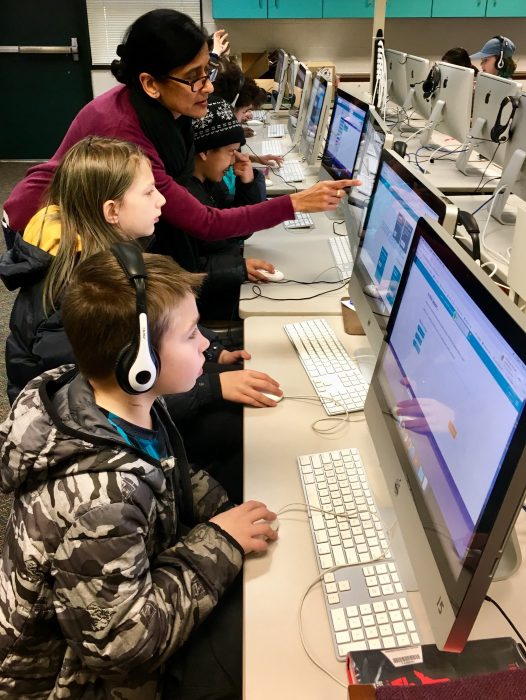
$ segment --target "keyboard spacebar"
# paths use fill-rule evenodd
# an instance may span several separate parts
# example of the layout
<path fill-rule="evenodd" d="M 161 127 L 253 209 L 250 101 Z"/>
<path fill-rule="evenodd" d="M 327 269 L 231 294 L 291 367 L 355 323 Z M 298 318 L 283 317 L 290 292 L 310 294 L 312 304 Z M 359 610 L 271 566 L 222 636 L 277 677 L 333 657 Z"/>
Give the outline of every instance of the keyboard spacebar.
<path fill-rule="evenodd" d="M 308 504 L 316 508 L 320 508 L 320 503 L 316 487 L 312 484 L 305 484 L 305 491 Z M 325 529 L 325 524 L 324 519 L 322 514 L 316 510 L 310 509 L 310 513 L 312 520 L 314 530 Z"/>

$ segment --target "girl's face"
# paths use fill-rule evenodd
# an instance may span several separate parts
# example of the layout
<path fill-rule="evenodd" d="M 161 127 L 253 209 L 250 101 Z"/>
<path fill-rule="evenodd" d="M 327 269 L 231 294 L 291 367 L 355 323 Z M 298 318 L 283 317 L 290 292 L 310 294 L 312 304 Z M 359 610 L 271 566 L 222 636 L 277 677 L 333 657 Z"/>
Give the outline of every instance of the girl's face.
<path fill-rule="evenodd" d="M 498 56 L 489 56 L 481 59 L 481 70 L 486 73 L 494 75 L 498 75 L 497 60 Z"/>
<path fill-rule="evenodd" d="M 149 161 L 145 158 L 141 158 L 135 176 L 131 185 L 124 195 L 121 200 L 111 200 L 104 203 L 104 212 L 107 220 L 114 225 L 125 235 L 133 239 L 153 235 L 155 225 L 159 219 L 162 207 L 166 201 L 164 196 L 156 189 L 152 171 Z"/>
<path fill-rule="evenodd" d="M 193 60 L 185 66 L 172 70 L 164 81 L 154 81 L 158 94 L 157 100 L 175 115 L 183 115 L 195 118 L 202 118 L 207 112 L 208 96 L 215 90 L 210 80 L 198 80 L 207 75 L 209 63 L 209 52 L 206 42 L 201 50 Z M 192 86 L 178 80 L 190 82 L 199 81 Z"/>

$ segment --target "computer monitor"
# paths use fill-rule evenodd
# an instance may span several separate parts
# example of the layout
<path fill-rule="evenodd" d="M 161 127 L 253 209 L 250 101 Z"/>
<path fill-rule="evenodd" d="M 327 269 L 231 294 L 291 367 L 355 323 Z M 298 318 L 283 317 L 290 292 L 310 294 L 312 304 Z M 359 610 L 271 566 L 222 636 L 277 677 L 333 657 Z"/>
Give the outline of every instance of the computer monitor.
<path fill-rule="evenodd" d="M 385 57 L 387 69 L 387 93 L 390 100 L 400 107 L 404 107 L 407 98 L 409 86 L 406 76 L 406 72 L 407 54 L 393 49 L 385 49 Z"/>
<path fill-rule="evenodd" d="M 508 123 L 513 106 L 509 98 L 521 96 L 522 84 L 505 78 L 483 72 L 479 72 L 476 79 L 474 95 L 471 127 L 462 152 L 457 158 L 456 163 L 457 168 L 466 175 L 475 174 L 480 174 L 479 170 L 468 165 L 473 149 L 488 160 L 493 162 L 502 167 L 504 161 L 506 148 L 505 144 L 509 131 L 509 127 L 504 131 L 499 130 L 498 137 L 492 138 L 492 130 L 495 125 Z"/>
<path fill-rule="evenodd" d="M 294 146 L 300 139 L 302 132 L 306 114 L 308 109 L 309 99 L 312 80 L 312 76 L 311 72 L 304 63 L 299 63 L 294 86 L 293 94 L 287 127 Z"/>
<path fill-rule="evenodd" d="M 422 85 L 428 76 L 430 69 L 430 63 L 428 59 L 407 54 L 406 63 L 407 96 L 403 106 L 406 111 L 412 109 L 425 118 L 429 117 L 431 113 L 431 104 L 428 100 L 424 99 Z"/>
<path fill-rule="evenodd" d="M 389 316 L 394 303 L 411 240 L 419 218 L 425 215 L 443 224 L 450 233 L 454 233 L 458 210 L 446 201 L 442 194 L 422 175 L 418 175 L 408 168 L 407 164 L 394 152 L 384 150 L 365 220 L 364 228 L 349 287 L 349 295 L 353 302 L 374 354 L 379 351 Z"/>
<path fill-rule="evenodd" d="M 436 88 L 430 98 L 432 108 L 428 123 L 420 136 L 420 140 L 423 145 L 430 143 L 434 128 L 462 143 L 465 141 L 470 128 L 473 93 L 474 69 L 438 61 L 435 65 L 436 77 Z"/>
<path fill-rule="evenodd" d="M 275 72 L 275 79 L 276 86 L 271 95 L 272 108 L 277 112 L 281 107 L 285 91 L 287 73 L 289 58 L 288 54 L 282 49 L 277 49 L 277 62 Z"/>
<path fill-rule="evenodd" d="M 289 60 L 287 73 L 286 80 L 286 85 L 287 97 L 289 104 L 292 103 L 292 98 L 294 91 L 294 87 L 299 66 L 299 62 L 294 55 L 290 55 Z"/>
<path fill-rule="evenodd" d="M 310 166 L 315 164 L 319 154 L 321 145 L 326 129 L 329 115 L 329 111 L 332 95 L 332 83 L 318 74 L 314 79 L 306 116 L 302 132 L 301 142 L 299 149 Z"/>
<path fill-rule="evenodd" d="M 387 131 L 387 126 L 374 108 L 370 106 L 366 116 L 365 125 L 359 147 L 354 170 L 352 174 L 352 179 L 360 180 L 361 185 L 352 188 L 349 193 L 348 200 L 348 206 L 343 209 L 348 231 L 350 249 L 354 259 L 357 252 L 360 237 L 362 232 L 368 205 L 370 200 L 379 166 L 381 156 L 383 149 L 390 149 L 393 144 L 393 135 Z"/>
<path fill-rule="evenodd" d="M 511 557 L 499 571 L 508 575 L 521 563 L 516 537 L 509 538 L 526 495 L 526 320 L 517 308 L 439 225 L 420 219 L 411 247 L 366 402 L 365 414 L 397 518 L 397 530 L 402 536 L 437 646 L 458 653 L 465 645 L 504 550 Z M 391 544 L 396 557 L 395 534 Z"/>
<path fill-rule="evenodd" d="M 369 105 L 358 98 L 338 88 L 335 96 L 330 123 L 322 159 L 322 176 L 325 172 L 329 178 L 336 180 L 351 178 L 354 169 L 363 131 L 365 126 Z"/>
<path fill-rule="evenodd" d="M 510 130 L 510 136 L 505 146 L 505 155 L 501 179 L 497 184 L 494 204 L 492 206 L 492 216 L 502 223 L 507 224 L 515 223 L 516 218 L 515 214 L 504 210 L 510 192 L 526 202 L 526 96 L 524 92 L 520 97 Z"/>

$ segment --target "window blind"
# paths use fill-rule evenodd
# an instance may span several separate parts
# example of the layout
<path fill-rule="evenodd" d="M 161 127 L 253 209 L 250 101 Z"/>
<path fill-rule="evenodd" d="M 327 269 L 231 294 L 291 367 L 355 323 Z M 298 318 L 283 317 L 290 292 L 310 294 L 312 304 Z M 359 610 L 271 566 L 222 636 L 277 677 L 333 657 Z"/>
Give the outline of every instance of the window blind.
<path fill-rule="evenodd" d="M 125 32 L 137 17 L 160 6 L 159 0 L 86 0 L 90 38 L 92 65 L 109 65 L 116 57 L 116 47 L 121 43 Z M 201 0 L 165 0 L 161 3 L 163 8 L 175 9 L 191 16 L 197 24 L 201 27 Z"/>

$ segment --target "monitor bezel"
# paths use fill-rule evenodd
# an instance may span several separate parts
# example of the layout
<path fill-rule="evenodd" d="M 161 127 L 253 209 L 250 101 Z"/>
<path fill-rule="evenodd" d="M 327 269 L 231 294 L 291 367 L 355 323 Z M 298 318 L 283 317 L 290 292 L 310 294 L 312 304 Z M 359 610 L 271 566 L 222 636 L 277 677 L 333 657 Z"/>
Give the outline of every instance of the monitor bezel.
<path fill-rule="evenodd" d="M 416 523 L 400 518 L 400 524 L 407 529 L 402 532 L 413 563 L 418 584 L 438 646 L 450 651 L 461 651 L 468 637 L 522 505 L 526 488 L 526 410 L 523 409 L 504 461 L 479 520 L 478 533 L 487 537 L 473 576 L 468 573 L 468 567 L 464 566 L 457 583 L 439 573 L 440 562 L 446 558 L 438 537 L 429 537 L 423 525 L 428 511 L 422 497 L 418 479 L 411 465 L 382 385 L 383 362 L 415 256 L 420 239 L 425 240 L 471 297 L 480 301 L 479 306 L 523 362 L 526 363 L 525 320 L 518 310 L 487 277 L 442 227 L 430 220 L 420 219 L 412 240 L 372 380 L 369 404 L 377 403 L 381 412 L 417 514 L 421 532 L 416 533 L 408 529 L 416 527 Z M 403 485 L 396 476 L 396 467 L 391 464 L 384 469 L 387 482 L 393 486 L 393 502 L 396 508 L 397 487 L 401 493 Z M 375 425 L 373 407 L 366 405 L 366 417 L 372 430 Z M 419 571 L 420 566 L 415 566 L 415 557 L 427 558 L 425 570 Z M 429 578 L 433 573 L 441 578 L 435 585 L 429 585 Z M 424 555 L 422 548 L 422 533 L 429 549 Z M 435 573 L 428 558 L 429 554 L 437 568 Z M 418 542 L 418 546 L 411 551 L 411 542 Z M 409 511 L 406 502 L 403 512 Z"/>
<path fill-rule="evenodd" d="M 322 167 L 333 180 L 350 179 L 354 171 L 359 150 L 367 120 L 370 106 L 364 101 L 340 88 L 336 88 L 334 102 L 325 144 L 322 156 L 321 163 Z M 361 131 L 359 135 L 358 146 L 355 153 L 352 168 L 344 171 L 343 167 L 338 168 L 334 166 L 334 156 L 330 155 L 329 150 L 330 135 L 336 118 L 336 107 L 339 99 L 340 99 L 361 109 L 364 113 L 364 118 Z"/>

